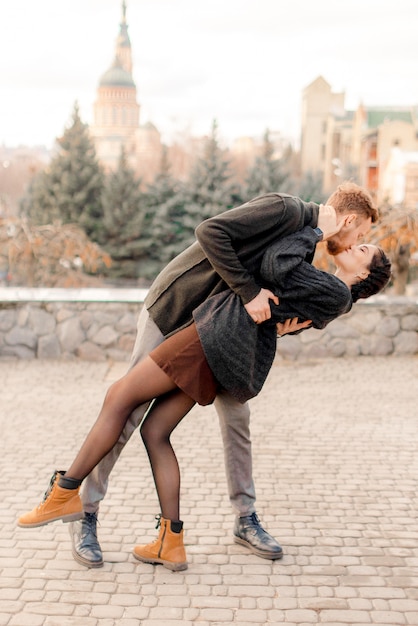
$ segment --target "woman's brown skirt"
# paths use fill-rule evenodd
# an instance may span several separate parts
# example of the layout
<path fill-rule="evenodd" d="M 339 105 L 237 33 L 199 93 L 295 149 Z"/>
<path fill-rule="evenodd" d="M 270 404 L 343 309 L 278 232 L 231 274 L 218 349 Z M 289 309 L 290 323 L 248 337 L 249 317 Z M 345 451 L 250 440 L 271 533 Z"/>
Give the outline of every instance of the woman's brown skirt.
<path fill-rule="evenodd" d="M 219 386 L 208 365 L 194 322 L 191 325 L 171 336 L 156 348 L 149 355 L 155 362 L 175 383 L 183 391 L 200 405 L 208 405 L 214 401 Z"/>

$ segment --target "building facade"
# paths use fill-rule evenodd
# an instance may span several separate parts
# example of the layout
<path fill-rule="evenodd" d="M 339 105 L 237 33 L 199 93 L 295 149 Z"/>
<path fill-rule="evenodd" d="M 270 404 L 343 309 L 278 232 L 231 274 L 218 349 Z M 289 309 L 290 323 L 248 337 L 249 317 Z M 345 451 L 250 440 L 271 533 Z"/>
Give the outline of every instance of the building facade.
<path fill-rule="evenodd" d="M 327 156 L 327 149 L 330 133 L 329 124 L 334 118 L 344 115 L 344 93 L 333 93 L 330 86 L 323 77 L 319 77 L 305 88 L 302 94 L 301 146 L 301 168 L 303 172 L 311 172 L 315 174 L 321 174 L 325 171 Z"/>
<path fill-rule="evenodd" d="M 355 111 L 345 110 L 345 93 L 332 93 L 331 86 L 320 76 L 305 88 L 302 97 L 301 156 L 301 166 L 304 173 L 310 172 L 322 178 L 323 192 L 328 195 L 342 180 L 353 179 L 370 191 L 378 203 L 391 200 L 396 196 L 398 202 L 405 202 L 405 197 L 401 198 L 399 188 L 389 188 L 390 180 L 394 184 L 394 177 L 389 175 L 388 168 L 394 168 L 394 154 L 404 153 L 409 155 L 402 158 L 402 163 L 408 161 L 409 166 L 403 166 L 404 176 L 403 190 L 418 188 L 413 154 L 418 151 L 418 123 L 416 107 L 366 107 L 361 103 Z M 409 191 L 409 204 L 413 194 Z"/>

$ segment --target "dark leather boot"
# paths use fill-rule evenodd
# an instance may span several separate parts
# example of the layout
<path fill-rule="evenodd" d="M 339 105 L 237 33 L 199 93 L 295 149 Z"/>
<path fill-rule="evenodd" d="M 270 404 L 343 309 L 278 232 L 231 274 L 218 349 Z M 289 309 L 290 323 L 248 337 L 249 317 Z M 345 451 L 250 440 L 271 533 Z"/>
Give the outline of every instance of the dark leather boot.
<path fill-rule="evenodd" d="M 70 524 L 70 532 L 72 544 L 72 553 L 75 560 L 86 567 L 94 568 L 103 566 L 103 557 L 101 547 L 98 541 L 97 534 L 97 514 L 84 513 L 84 519 Z"/>
<path fill-rule="evenodd" d="M 282 548 L 278 543 L 261 525 L 257 515 L 255 512 L 250 515 L 236 518 L 234 529 L 234 541 L 249 548 L 255 554 L 260 557 L 273 560 L 282 558 L 283 554 Z"/>

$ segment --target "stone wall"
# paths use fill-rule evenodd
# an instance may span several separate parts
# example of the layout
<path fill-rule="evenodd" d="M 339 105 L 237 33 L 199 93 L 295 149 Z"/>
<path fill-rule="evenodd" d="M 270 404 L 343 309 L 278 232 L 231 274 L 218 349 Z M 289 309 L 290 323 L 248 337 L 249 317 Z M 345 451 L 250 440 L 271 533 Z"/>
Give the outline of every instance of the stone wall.
<path fill-rule="evenodd" d="M 93 361 L 103 361 L 107 359 L 118 361 L 128 360 L 135 342 L 137 316 L 143 304 L 121 303 L 91 303 L 87 302 L 61 303 L 33 303 L 0 304 L 0 359 L 15 357 L 23 359 L 70 359 L 77 358 Z"/>
<path fill-rule="evenodd" d="M 106 293 L 104 297 L 85 298 L 80 300 L 80 293 L 71 294 L 67 289 L 65 301 L 54 301 L 58 296 L 52 289 L 46 294 L 33 289 L 30 297 L 19 294 L 14 298 L 9 290 L 6 295 L 0 292 L 0 359 L 71 359 L 128 361 L 135 341 L 137 318 L 141 308 L 143 299 L 136 289 L 121 301 L 120 291 Z M 357 303 L 350 313 L 334 321 L 323 332 L 311 329 L 296 336 L 286 336 L 278 340 L 278 358 L 295 360 L 300 359 L 371 355 L 393 355 L 418 354 L 418 300 L 414 298 L 378 296 L 367 301 Z"/>
<path fill-rule="evenodd" d="M 335 320 L 322 330 L 310 329 L 295 336 L 287 335 L 278 340 L 278 355 L 285 359 L 307 359 L 311 358 L 369 356 L 386 356 L 411 355 L 418 354 L 418 302 L 417 298 L 376 296 L 365 301 L 359 301 L 353 307 L 351 312 Z"/>

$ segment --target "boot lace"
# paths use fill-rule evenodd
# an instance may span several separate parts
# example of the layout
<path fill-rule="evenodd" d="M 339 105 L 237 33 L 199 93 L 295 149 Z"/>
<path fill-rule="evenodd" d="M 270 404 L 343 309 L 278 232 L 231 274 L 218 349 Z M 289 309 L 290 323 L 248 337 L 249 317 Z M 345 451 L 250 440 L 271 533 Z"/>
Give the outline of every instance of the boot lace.
<path fill-rule="evenodd" d="M 161 525 L 161 520 L 162 516 L 163 515 L 159 514 L 155 516 L 156 524 L 155 528 L 158 529 L 159 529 Z M 158 543 L 159 543 L 159 537 L 158 537 L 152 541 L 149 545 L 152 546 Z"/>
<path fill-rule="evenodd" d="M 256 512 L 254 512 L 250 515 L 241 517 L 241 519 L 245 519 L 248 526 L 256 527 L 261 525 L 258 516 Z"/>
<path fill-rule="evenodd" d="M 86 512 L 82 521 L 81 527 L 82 529 L 81 533 L 83 541 L 85 547 L 91 548 L 95 548 L 98 544 L 97 535 L 97 525 L 98 521 L 97 514 L 93 513 L 91 514 Z"/>
<path fill-rule="evenodd" d="M 261 525 L 257 513 L 253 512 L 251 516 L 252 524 L 255 526 L 259 526 Z"/>
<path fill-rule="evenodd" d="M 53 487 L 56 480 L 57 475 L 59 474 L 63 474 L 65 472 L 59 471 L 55 471 L 52 476 L 50 480 L 50 482 L 47 489 L 44 494 L 43 499 L 41 504 L 45 502 L 48 498 L 51 493 Z"/>

